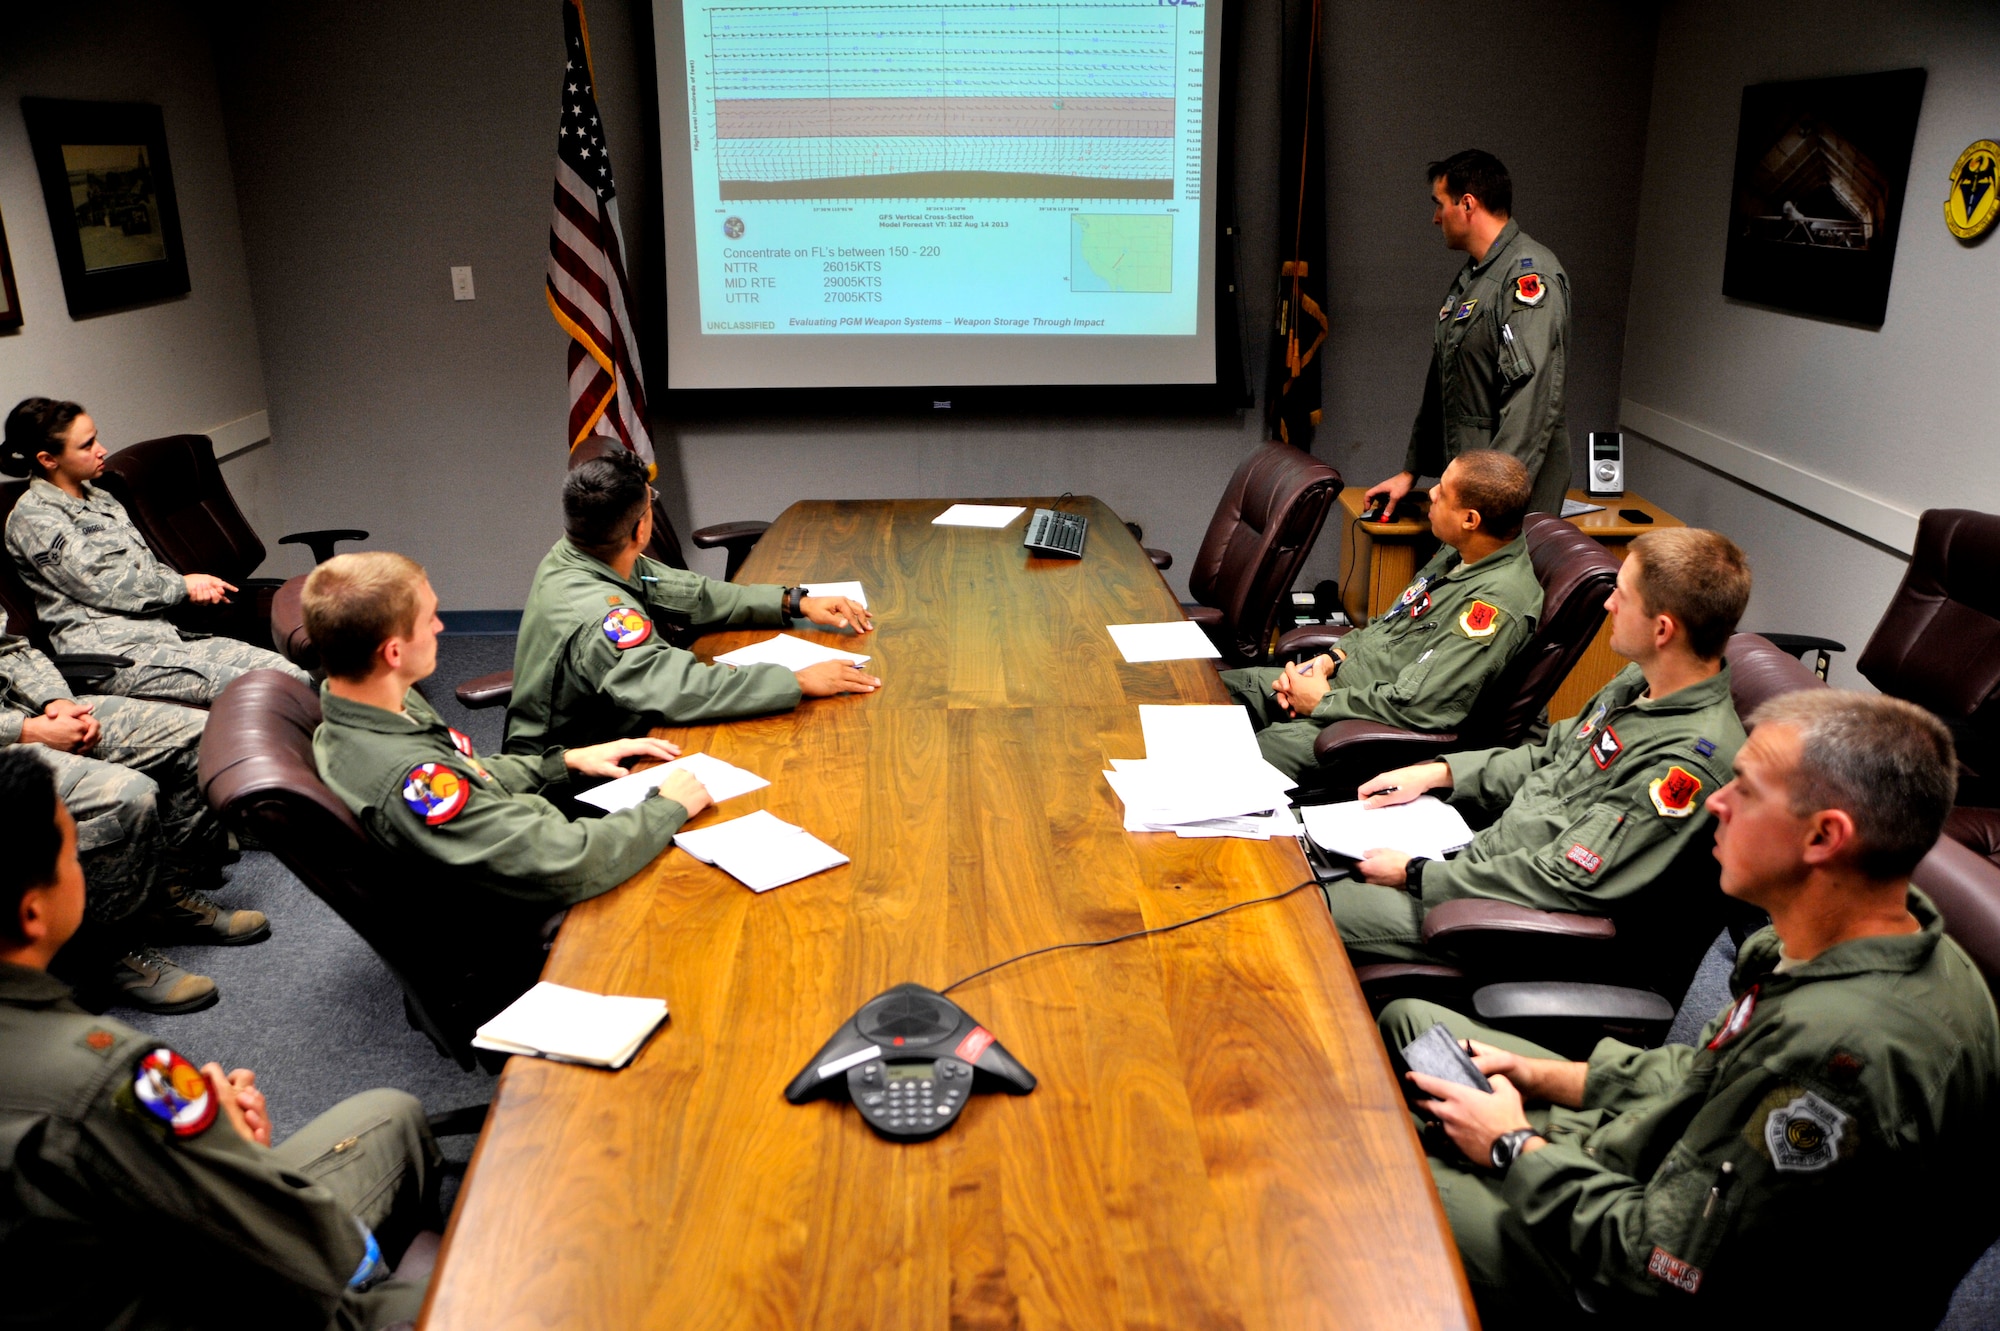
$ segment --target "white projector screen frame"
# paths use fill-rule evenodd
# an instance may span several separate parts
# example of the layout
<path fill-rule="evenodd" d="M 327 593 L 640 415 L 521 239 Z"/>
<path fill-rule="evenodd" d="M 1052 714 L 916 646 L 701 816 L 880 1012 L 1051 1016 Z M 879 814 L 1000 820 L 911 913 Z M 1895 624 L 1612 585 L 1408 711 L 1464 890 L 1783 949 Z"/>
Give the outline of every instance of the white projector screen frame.
<path fill-rule="evenodd" d="M 858 0 L 782 6 L 734 0 L 653 0 L 662 148 L 669 390 L 678 396 L 732 390 L 1217 384 L 1218 199 L 1228 184 L 1218 166 L 1219 125 L 1226 122 L 1222 1 L 1151 0 L 900 4 Z M 912 16 L 940 29 L 938 56 L 913 49 Z M 939 71 L 947 96 L 871 96 L 923 87 Z M 953 197 L 879 197 L 922 186 L 965 191 Z M 1164 52 L 1171 52 L 1174 97 L 1117 95 L 1162 93 Z M 826 32 L 826 56 L 801 37 L 809 26 Z M 883 331 L 927 319 L 923 332 Z M 823 82 L 832 96 L 806 95 Z"/>

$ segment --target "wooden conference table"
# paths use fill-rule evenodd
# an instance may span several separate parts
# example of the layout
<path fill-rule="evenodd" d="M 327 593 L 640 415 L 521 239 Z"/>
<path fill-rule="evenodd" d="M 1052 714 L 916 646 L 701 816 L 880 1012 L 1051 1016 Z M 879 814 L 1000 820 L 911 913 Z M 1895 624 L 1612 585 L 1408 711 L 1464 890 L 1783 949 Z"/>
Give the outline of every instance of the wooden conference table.
<path fill-rule="evenodd" d="M 1088 546 L 1082 561 L 1028 559 L 1020 519 L 1000 530 L 932 526 L 945 501 L 805 502 L 786 510 L 741 570 L 745 582 L 859 578 L 878 627 L 860 646 L 885 682 L 879 694 L 808 702 L 789 715 L 659 733 L 767 776 L 773 784 L 696 820 L 698 826 L 767 808 L 851 855 L 852 864 L 760 895 L 672 849 L 627 885 L 570 911 L 545 977 L 591 990 L 667 997 L 673 1016 L 628 1069 L 614 1073 L 517 1058 L 506 1067 L 452 1223 L 423 1323 L 431 1331 L 510 1328 L 997 1327 L 1457 1328 L 1474 1323 L 1466 1285 L 1384 1051 L 1316 890 L 1163 935 L 1020 961 L 952 994 L 1040 1079 L 1030 1096 L 975 1095 L 951 1131 L 918 1146 L 879 1140 L 843 1100 L 788 1105 L 781 1090 L 864 1000 L 906 979 L 934 987 L 1031 947 L 1164 924 L 1292 886 L 1310 875 L 1296 844 L 1125 833 L 1120 806 L 1100 774 L 1110 758 L 1144 756 L 1137 704 L 1226 702 L 1209 662 L 1125 664 L 1103 626 L 1179 617 L 1175 599 L 1112 511 L 1087 498 Z M 768 634 L 716 634 L 696 645 L 707 656 Z"/>

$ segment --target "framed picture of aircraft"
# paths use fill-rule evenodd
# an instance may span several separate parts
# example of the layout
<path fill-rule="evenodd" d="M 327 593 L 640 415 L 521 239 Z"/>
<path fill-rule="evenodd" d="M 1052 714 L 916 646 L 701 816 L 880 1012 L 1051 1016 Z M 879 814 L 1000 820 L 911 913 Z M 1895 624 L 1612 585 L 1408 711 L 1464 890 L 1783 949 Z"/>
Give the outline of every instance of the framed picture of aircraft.
<path fill-rule="evenodd" d="M 1878 328 L 1884 321 L 1926 71 L 1905 69 L 1872 74 L 1748 86 L 1743 93 L 1723 282 L 1725 296 L 1796 313 Z"/>
<path fill-rule="evenodd" d="M 156 105 L 22 98 L 22 109 L 41 182 L 69 312 L 75 318 L 183 294 L 190 286 L 161 108 Z"/>

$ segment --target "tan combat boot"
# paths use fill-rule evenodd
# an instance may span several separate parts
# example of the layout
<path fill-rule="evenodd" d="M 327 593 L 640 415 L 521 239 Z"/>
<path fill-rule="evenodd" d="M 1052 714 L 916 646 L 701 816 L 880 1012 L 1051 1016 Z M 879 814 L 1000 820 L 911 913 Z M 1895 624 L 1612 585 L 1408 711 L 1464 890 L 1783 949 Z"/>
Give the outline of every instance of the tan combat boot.
<path fill-rule="evenodd" d="M 169 904 L 159 915 L 160 929 L 155 933 L 161 942 L 237 946 L 257 943 L 270 936 L 270 928 L 266 915 L 254 910 L 232 910 L 222 906 L 203 893 L 176 883 L 168 889 Z"/>
<path fill-rule="evenodd" d="M 112 968 L 111 987 L 122 1001 L 155 1014 L 175 1014 L 197 1011 L 212 1005 L 218 1000 L 217 986 L 210 978 L 189 972 L 152 948 L 141 948 L 120 958 Z"/>

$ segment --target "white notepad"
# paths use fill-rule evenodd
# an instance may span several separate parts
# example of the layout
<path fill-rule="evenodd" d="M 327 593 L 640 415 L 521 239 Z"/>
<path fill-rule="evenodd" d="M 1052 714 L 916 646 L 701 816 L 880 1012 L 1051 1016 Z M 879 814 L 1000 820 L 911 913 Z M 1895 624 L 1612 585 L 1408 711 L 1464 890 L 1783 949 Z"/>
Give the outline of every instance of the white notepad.
<path fill-rule="evenodd" d="M 600 995 L 544 981 L 537 984 L 477 1030 L 472 1043 L 479 1048 L 614 1069 L 623 1067 L 668 1014 L 665 999 Z"/>
<path fill-rule="evenodd" d="M 724 870 L 758 893 L 849 862 L 849 857 L 796 826 L 775 817 L 764 809 L 751 814 L 709 827 L 677 834 L 674 842 L 696 858 Z"/>
<path fill-rule="evenodd" d="M 977 504 L 954 504 L 932 520 L 934 525 L 945 525 L 992 528 L 1004 528 L 1026 510 L 1021 506 L 981 505 Z"/>
<path fill-rule="evenodd" d="M 781 633 L 772 638 L 747 645 L 713 658 L 718 663 L 739 666 L 767 663 L 777 664 L 795 672 L 829 660 L 844 660 L 858 666 L 868 662 L 870 656 L 837 650 L 788 634 Z"/>
<path fill-rule="evenodd" d="M 1386 848 L 1413 856 L 1439 859 L 1470 844 L 1474 834 L 1457 809 L 1427 794 L 1407 803 L 1368 810 L 1358 801 L 1304 807 L 1301 812 L 1307 834 L 1320 847 L 1354 859 L 1364 858 L 1371 849 Z"/>
<path fill-rule="evenodd" d="M 808 596 L 819 597 L 830 597 L 845 596 L 856 604 L 865 609 L 868 604 L 862 584 L 858 581 L 840 581 L 801 584 L 803 593 Z"/>
<path fill-rule="evenodd" d="M 1128 663 L 1138 663 L 1182 659 L 1216 659 L 1220 653 L 1199 626 L 1188 620 L 1157 623 L 1106 626 L 1107 630 Z"/>
<path fill-rule="evenodd" d="M 673 770 L 686 770 L 700 780 L 716 803 L 768 786 L 770 782 L 765 778 L 705 753 L 692 753 L 675 760 L 607 782 L 575 797 L 580 801 L 612 812 L 635 807 L 651 796 Z"/>

